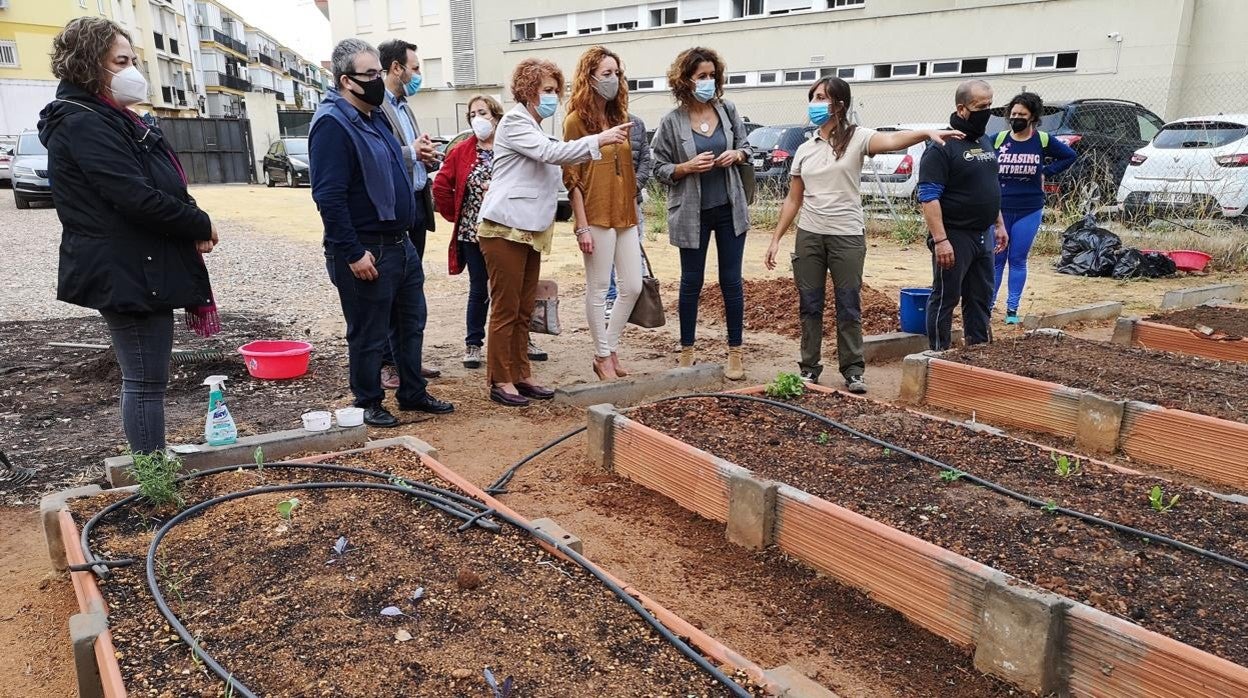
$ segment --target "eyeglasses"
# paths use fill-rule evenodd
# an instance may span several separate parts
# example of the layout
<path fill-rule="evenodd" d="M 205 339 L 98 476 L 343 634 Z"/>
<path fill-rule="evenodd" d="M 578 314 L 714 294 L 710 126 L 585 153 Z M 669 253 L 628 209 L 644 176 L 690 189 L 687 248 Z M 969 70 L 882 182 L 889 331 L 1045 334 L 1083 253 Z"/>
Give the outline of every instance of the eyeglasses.
<path fill-rule="evenodd" d="M 377 70 L 370 70 L 363 73 L 345 73 L 350 76 L 366 78 L 366 81 L 371 81 L 379 79 L 384 75 L 383 71 Z"/>

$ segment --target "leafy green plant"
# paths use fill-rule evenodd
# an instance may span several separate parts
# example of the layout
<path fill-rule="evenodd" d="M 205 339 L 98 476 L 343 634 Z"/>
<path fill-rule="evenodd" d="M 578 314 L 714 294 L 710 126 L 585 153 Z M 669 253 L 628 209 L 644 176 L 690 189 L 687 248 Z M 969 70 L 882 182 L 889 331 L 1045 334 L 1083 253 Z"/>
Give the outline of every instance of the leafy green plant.
<path fill-rule="evenodd" d="M 793 399 L 801 396 L 805 390 L 804 384 L 799 374 L 787 373 L 779 373 L 776 378 L 766 386 L 765 393 L 769 398 L 784 399 Z"/>
<path fill-rule="evenodd" d="M 1046 513 L 1052 514 L 1056 512 L 1057 508 L 1057 504 L 1052 500 L 1048 500 L 1042 508 L 1042 510 Z"/>
<path fill-rule="evenodd" d="M 262 447 L 257 447 L 253 453 L 253 458 L 257 468 L 258 472 L 263 473 L 263 469 L 265 464 L 265 457 Z"/>
<path fill-rule="evenodd" d="M 281 517 L 287 520 L 291 519 L 293 512 L 300 504 L 299 498 L 292 498 L 279 502 L 276 506 L 278 512 Z"/>
<path fill-rule="evenodd" d="M 892 449 L 888 448 L 889 447 L 884 447 L 883 450 L 883 456 L 888 457 L 892 455 Z"/>
<path fill-rule="evenodd" d="M 157 506 L 173 505 L 179 508 L 185 503 L 179 492 L 177 478 L 183 464 L 179 459 L 162 451 L 154 451 L 148 454 L 131 452 L 133 474 L 139 485 L 139 493 L 144 499 Z"/>
<path fill-rule="evenodd" d="M 1051 452 L 1051 459 L 1055 465 L 1055 472 L 1062 477 L 1068 477 L 1072 475 L 1077 475 L 1081 473 L 1082 465 L 1078 459 L 1073 459 L 1064 454 L 1058 454 L 1055 452 Z"/>
<path fill-rule="evenodd" d="M 962 478 L 966 474 L 953 470 L 945 469 L 940 472 L 940 479 L 945 482 L 949 483 L 954 482 Z"/>
<path fill-rule="evenodd" d="M 1164 493 L 1160 485 L 1154 485 L 1149 492 L 1149 499 L 1151 507 L 1156 511 L 1160 513 L 1165 513 L 1175 507 L 1181 496 L 1176 494 L 1171 497 L 1167 503 Z"/>
<path fill-rule="evenodd" d="M 820 445 L 827 445 L 830 441 L 830 435 L 826 431 L 820 433 L 817 439 L 817 443 Z"/>

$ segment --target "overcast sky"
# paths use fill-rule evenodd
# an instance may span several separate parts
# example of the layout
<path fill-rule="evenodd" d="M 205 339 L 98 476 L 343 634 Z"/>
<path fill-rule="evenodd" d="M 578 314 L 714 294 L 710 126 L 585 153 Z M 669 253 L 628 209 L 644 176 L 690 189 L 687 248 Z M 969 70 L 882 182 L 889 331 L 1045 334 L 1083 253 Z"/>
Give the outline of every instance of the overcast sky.
<path fill-rule="evenodd" d="M 329 59 L 332 48 L 329 22 L 314 5 L 313 0 L 221 0 L 224 4 L 241 15 L 246 23 L 257 27 L 298 52 L 307 59 L 318 63 Z"/>

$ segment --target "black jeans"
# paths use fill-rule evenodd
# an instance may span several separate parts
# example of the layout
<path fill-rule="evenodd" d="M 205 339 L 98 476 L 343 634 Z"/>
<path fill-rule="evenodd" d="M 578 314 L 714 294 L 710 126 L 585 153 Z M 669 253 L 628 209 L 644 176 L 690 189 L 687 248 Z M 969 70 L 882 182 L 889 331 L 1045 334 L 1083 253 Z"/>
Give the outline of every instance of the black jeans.
<path fill-rule="evenodd" d="M 173 339 L 173 310 L 142 314 L 118 313 L 101 309 L 101 313 L 108 326 L 114 351 L 122 373 L 121 414 L 129 449 L 136 453 L 149 453 L 165 449 L 166 443 L 164 400 L 168 382 Z"/>
<path fill-rule="evenodd" d="M 695 340 L 699 300 L 704 281 L 707 254 L 712 236 L 716 241 L 718 264 L 718 279 L 724 301 L 729 347 L 741 346 L 743 342 L 744 297 L 742 275 L 742 265 L 746 235 L 735 235 L 731 203 L 702 211 L 699 247 L 691 249 L 679 248 L 681 271 L 678 310 L 680 322 L 680 342 L 682 346 L 693 346 Z"/>
<path fill-rule="evenodd" d="M 364 246 L 374 255 L 378 278 L 371 282 L 355 278 L 346 259 L 327 253 L 327 268 L 331 281 L 337 289 L 347 325 L 350 385 L 357 407 L 380 406 L 385 396 L 379 377 L 383 356 L 389 343 L 388 336 L 392 327 L 397 337 L 396 349 L 397 365 L 401 383 L 397 396 L 400 407 L 414 403 L 426 394 L 427 381 L 420 374 L 422 344 L 427 312 L 423 290 L 424 274 L 420 259 L 410 241 L 404 238 L 402 243 Z"/>
<path fill-rule="evenodd" d="M 458 245 L 466 266 L 469 278 L 469 288 L 466 315 L 466 332 L 465 345 L 481 347 L 484 342 L 490 300 L 489 295 L 488 275 L 483 254 L 477 242 L 459 242 Z"/>
<path fill-rule="evenodd" d="M 994 288 L 994 240 L 992 229 L 977 232 L 954 230 L 946 230 L 946 234 L 954 250 L 955 260 L 951 269 L 941 269 L 935 259 L 933 239 L 928 238 L 928 248 L 933 251 L 933 283 L 926 314 L 926 326 L 930 349 L 939 351 L 950 347 L 953 311 L 961 301 L 964 334 L 967 346 L 991 341 L 990 314 Z"/>

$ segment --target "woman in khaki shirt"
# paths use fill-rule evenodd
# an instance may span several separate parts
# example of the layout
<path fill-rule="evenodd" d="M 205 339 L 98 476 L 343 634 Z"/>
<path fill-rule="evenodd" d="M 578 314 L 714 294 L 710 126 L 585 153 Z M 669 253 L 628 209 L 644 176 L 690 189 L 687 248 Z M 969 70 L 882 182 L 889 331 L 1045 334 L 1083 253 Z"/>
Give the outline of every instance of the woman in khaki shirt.
<path fill-rule="evenodd" d="M 610 380 L 629 374 L 621 366 L 618 356 L 619 340 L 642 288 L 642 260 L 638 235 L 635 176 L 630 144 L 625 141 L 601 147 L 601 159 L 564 166 L 564 179 L 573 209 L 577 241 L 583 254 L 586 273 L 585 308 L 589 329 L 596 348 L 592 368 L 601 380 Z M 570 142 L 630 122 L 627 107 L 628 96 L 619 56 L 601 46 L 594 46 L 581 56 L 573 78 L 573 90 L 567 117 L 564 123 L 564 139 Z M 608 321 L 606 311 L 606 300 L 613 265 L 617 270 L 618 295 Z"/>

